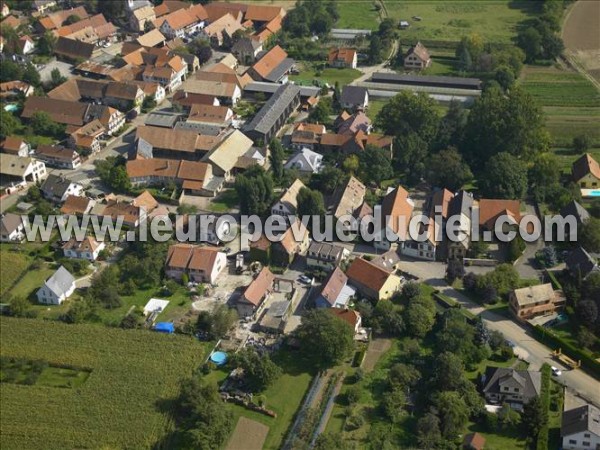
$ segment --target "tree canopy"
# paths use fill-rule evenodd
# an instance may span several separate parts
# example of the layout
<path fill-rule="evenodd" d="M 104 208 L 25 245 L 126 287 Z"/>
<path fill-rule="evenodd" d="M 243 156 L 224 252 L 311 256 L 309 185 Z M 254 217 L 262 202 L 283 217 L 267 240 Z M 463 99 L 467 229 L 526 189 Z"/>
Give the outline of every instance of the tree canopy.
<path fill-rule="evenodd" d="M 235 186 L 240 202 L 240 210 L 242 214 L 255 214 L 261 216 L 267 212 L 271 204 L 273 196 L 273 181 L 270 174 L 265 171 L 261 166 L 255 165 L 244 173 L 236 177 Z"/>
<path fill-rule="evenodd" d="M 519 199 L 523 198 L 527 190 L 527 166 L 519 159 L 507 152 L 501 152 L 491 157 L 486 164 L 480 183 L 482 194 L 489 198 L 512 199 Z"/>
<path fill-rule="evenodd" d="M 351 354 L 354 344 L 353 340 L 354 332 L 353 328 L 346 322 L 332 314 L 329 310 L 321 309 L 309 311 L 303 318 L 300 325 L 296 330 L 296 335 L 300 342 L 302 351 L 317 367 L 324 368 L 331 367 L 339 363 Z"/>

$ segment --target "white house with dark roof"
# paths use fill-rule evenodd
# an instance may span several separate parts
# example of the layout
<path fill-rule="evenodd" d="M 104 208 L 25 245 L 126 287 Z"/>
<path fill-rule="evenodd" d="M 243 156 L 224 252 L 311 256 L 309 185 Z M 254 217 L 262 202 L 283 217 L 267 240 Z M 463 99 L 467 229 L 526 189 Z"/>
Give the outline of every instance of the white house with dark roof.
<path fill-rule="evenodd" d="M 345 109 L 349 109 L 353 110 L 358 109 L 366 109 L 369 104 L 369 96 L 368 89 L 364 87 L 347 85 L 343 88 L 340 101 L 341 107 Z"/>
<path fill-rule="evenodd" d="M 45 281 L 41 288 L 37 291 L 36 295 L 39 303 L 58 305 L 71 296 L 75 289 L 75 278 L 62 265 L 52 276 Z"/>
<path fill-rule="evenodd" d="M 600 409 L 590 404 L 569 410 L 563 412 L 561 426 L 562 448 L 566 450 L 596 450 L 600 448 Z"/>
<path fill-rule="evenodd" d="M 25 238 L 24 232 L 24 228 L 21 216 L 14 214 L 10 213 L 6 213 L 1 215 L 0 222 L 0 242 L 20 242 Z"/>
<path fill-rule="evenodd" d="M 506 403 L 516 410 L 522 410 L 524 404 L 528 403 L 531 399 L 539 395 L 541 391 L 541 374 L 539 371 L 519 370 L 509 368 L 491 367 L 487 367 L 485 373 L 482 378 L 483 393 L 487 402 L 494 404 L 501 404 Z"/>
<path fill-rule="evenodd" d="M 41 191 L 44 197 L 54 202 L 61 203 L 65 201 L 70 195 L 81 196 L 83 193 L 83 186 L 64 177 L 51 174 L 48 177 L 41 186 Z"/>
<path fill-rule="evenodd" d="M 289 159 L 283 167 L 287 169 L 294 169 L 300 172 L 310 173 L 311 174 L 320 172 L 323 165 L 323 155 L 315 152 L 307 148 L 303 148 Z"/>
<path fill-rule="evenodd" d="M 91 261 L 95 261 L 98 257 L 99 253 L 105 248 L 105 242 L 99 242 L 93 237 L 89 236 L 81 241 L 79 241 L 73 238 L 66 243 L 62 248 L 65 257 L 77 259 L 81 259 Z"/>

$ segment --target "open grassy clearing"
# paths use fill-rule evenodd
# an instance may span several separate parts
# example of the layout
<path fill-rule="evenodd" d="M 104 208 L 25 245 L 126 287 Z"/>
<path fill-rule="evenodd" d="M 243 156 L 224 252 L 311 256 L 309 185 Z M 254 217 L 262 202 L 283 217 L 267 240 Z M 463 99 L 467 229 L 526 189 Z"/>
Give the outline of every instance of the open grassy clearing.
<path fill-rule="evenodd" d="M 410 43 L 418 40 L 459 41 L 462 36 L 477 32 L 486 42 L 509 43 L 516 35 L 520 24 L 536 11 L 536 7 L 532 2 L 522 1 L 508 1 L 484 0 L 452 2 L 419 0 L 399 1 L 385 0 L 385 5 L 389 16 L 395 20 L 407 20 L 411 24 L 409 29 L 400 31 L 400 37 L 403 43 Z M 413 20 L 413 16 L 419 16 L 423 20 L 419 21 Z"/>
<path fill-rule="evenodd" d="M 0 379 L 3 383 L 9 383 L 64 388 L 75 388 L 80 386 L 89 378 L 90 370 L 49 366 L 45 361 L 32 361 L 20 359 L 1 358 Z"/>
<path fill-rule="evenodd" d="M 312 85 L 314 80 L 318 80 L 325 83 L 329 83 L 333 87 L 335 82 L 339 82 L 340 86 L 345 86 L 360 76 L 361 76 L 361 72 L 355 69 L 347 68 L 332 68 L 328 67 L 320 71 L 318 71 L 311 65 L 303 63 L 299 75 L 294 75 L 290 76 L 291 80 L 299 84 L 303 84 Z"/>
<path fill-rule="evenodd" d="M 0 321 L 2 344 L 0 351 L 3 356 L 31 359 L 43 359 L 52 365 L 71 366 L 92 370 L 88 380 L 77 389 L 51 389 L 35 386 L 21 386 L 5 383 L 0 386 L 2 399 L 0 445 L 4 449 L 93 448 L 150 448 L 167 435 L 171 428 L 170 414 L 171 400 L 178 394 L 180 379 L 188 377 L 203 360 L 207 346 L 189 337 L 159 334 L 148 331 L 112 329 L 94 325 L 68 325 L 56 322 L 2 317 Z"/>
<path fill-rule="evenodd" d="M 21 252 L 12 251 L 13 244 L 2 244 L 0 247 L 0 297 L 6 293 L 22 275 L 29 265 L 31 261 L 29 256 Z"/>
<path fill-rule="evenodd" d="M 338 2 L 338 9 L 341 17 L 335 25 L 336 28 L 363 29 L 377 29 L 381 17 L 371 1 L 352 1 L 347 0 Z"/>

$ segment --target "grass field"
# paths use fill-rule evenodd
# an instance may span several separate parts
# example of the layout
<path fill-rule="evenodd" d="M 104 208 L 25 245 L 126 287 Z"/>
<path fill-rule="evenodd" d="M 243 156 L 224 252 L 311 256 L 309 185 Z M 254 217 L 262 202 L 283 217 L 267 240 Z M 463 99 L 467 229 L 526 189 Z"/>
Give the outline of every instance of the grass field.
<path fill-rule="evenodd" d="M 492 42 L 509 43 L 517 33 L 519 24 L 535 11 L 535 7 L 530 2 L 522 1 L 494 0 L 489 1 L 479 0 L 448 2 L 441 1 L 413 0 L 400 1 L 394 0 L 384 0 L 385 11 L 382 12 L 383 17 L 389 17 L 397 21 L 406 19 L 411 25 L 409 29 L 400 31 L 401 41 L 409 43 L 417 40 L 458 42 L 462 36 L 477 32 L 487 41 Z M 379 15 L 375 10 L 371 1 L 339 1 L 340 20 L 335 26 L 339 28 L 354 28 L 377 29 L 379 21 Z M 421 21 L 412 20 L 413 15 L 421 17 Z"/>
<path fill-rule="evenodd" d="M 574 136 L 588 134 L 592 139 L 593 144 L 600 147 L 600 128 L 598 124 L 600 120 L 600 93 L 589 80 L 578 73 L 568 71 L 553 67 L 533 67 L 529 66 L 524 69 L 521 79 L 521 84 L 541 105 L 546 116 L 546 123 L 555 147 L 566 147 L 571 145 Z"/>
<path fill-rule="evenodd" d="M 312 85 L 313 80 L 317 79 L 323 82 L 328 83 L 333 86 L 337 80 L 341 86 L 345 86 L 361 75 L 361 72 L 355 69 L 347 68 L 342 69 L 336 68 L 324 68 L 318 76 L 316 72 L 309 64 L 300 69 L 300 74 L 290 76 L 290 79 L 301 84 L 303 83 Z"/>
<path fill-rule="evenodd" d="M 191 375 L 192 371 L 201 363 L 206 352 L 206 346 L 191 338 L 155 333 L 149 331 L 112 329 L 94 325 L 68 325 L 56 322 L 11 318 L 0 318 L 2 337 L 1 355 L 29 359 L 42 359 L 53 365 L 68 365 L 90 370 L 90 376 L 82 386 L 76 389 L 54 389 L 35 386 L 22 386 L 6 383 L 0 384 L 2 404 L 0 411 L 0 445 L 3 449 L 96 448 L 151 448 L 169 432 L 171 425 L 169 412 L 170 402 L 178 393 L 180 380 Z"/>
<path fill-rule="evenodd" d="M 11 250 L 12 246 L 11 244 L 2 244 L 0 247 L 0 297 L 2 297 L 14 284 L 28 267 L 31 261 L 29 256 L 21 252 L 15 252 Z"/>

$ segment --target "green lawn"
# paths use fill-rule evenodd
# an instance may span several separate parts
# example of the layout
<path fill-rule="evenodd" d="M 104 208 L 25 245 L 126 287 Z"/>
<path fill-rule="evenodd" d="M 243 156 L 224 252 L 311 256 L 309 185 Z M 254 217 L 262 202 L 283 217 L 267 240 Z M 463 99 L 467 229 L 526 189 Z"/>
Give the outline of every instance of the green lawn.
<path fill-rule="evenodd" d="M 487 431 L 485 427 L 480 424 L 470 423 L 468 426 L 468 432 L 477 432 L 483 435 L 486 440 L 485 449 L 488 450 L 525 449 L 526 445 L 525 439 L 520 435 L 519 430 L 515 427 L 513 427 L 509 430 L 503 430 L 501 434 Z"/>
<path fill-rule="evenodd" d="M 191 300 L 185 288 L 179 287 L 175 293 L 171 296 L 165 296 L 160 288 L 138 289 L 133 295 L 125 296 L 121 296 L 122 304 L 119 308 L 109 309 L 99 308 L 97 312 L 103 322 L 108 325 L 118 325 L 123 318 L 128 312 L 132 306 L 143 308 L 148 301 L 152 298 L 158 298 L 166 300 L 170 302 L 162 313 L 158 317 L 158 321 L 170 321 L 179 317 L 189 310 L 191 304 Z"/>
<path fill-rule="evenodd" d="M 44 282 L 47 279 L 57 270 L 48 264 L 44 263 L 43 267 L 37 270 L 29 270 L 14 287 L 10 291 L 13 296 L 19 296 L 27 298 L 31 300 L 35 300 L 35 294 Z"/>
<path fill-rule="evenodd" d="M 502 43 L 511 43 L 511 39 L 516 36 L 520 22 L 529 18 L 536 10 L 535 5 L 528 1 L 486 0 L 456 1 L 452 2 L 442 1 L 416 0 L 398 1 L 384 0 L 389 17 L 398 20 L 407 20 L 411 24 L 409 29 L 400 31 L 400 37 L 403 43 L 408 43 L 419 40 L 426 41 L 448 41 L 457 42 L 464 36 L 473 33 L 477 33 L 483 37 L 484 41 Z M 419 16 L 423 20 L 419 21 L 413 20 L 412 16 Z"/>
<path fill-rule="evenodd" d="M 216 198 L 212 200 L 210 204 L 209 209 L 214 212 L 218 212 L 222 213 L 231 211 L 239 206 L 239 200 L 237 192 L 235 189 L 229 189 L 220 193 Z"/>
<path fill-rule="evenodd" d="M 381 100 L 377 99 L 379 100 L 370 100 L 369 102 L 369 106 L 366 112 L 369 119 L 373 122 L 374 122 L 377 116 L 377 115 L 385 105 L 388 102 L 385 100 Z"/>
<path fill-rule="evenodd" d="M 346 2 L 338 2 L 338 10 L 340 14 L 340 18 L 335 25 L 336 28 L 363 29 L 376 29 L 378 26 L 380 17 L 372 2 L 368 1 L 350 1 Z"/>
<path fill-rule="evenodd" d="M 348 68 L 326 68 L 318 73 L 310 64 L 304 63 L 305 64 L 301 70 L 299 75 L 294 75 L 290 76 L 290 79 L 300 84 L 307 84 L 312 85 L 314 80 L 319 80 L 322 82 L 329 83 L 332 87 L 336 81 L 342 86 L 347 85 L 362 74 L 359 70 Z"/>
<path fill-rule="evenodd" d="M 189 376 L 204 360 L 207 346 L 188 336 L 168 335 L 142 330 L 124 330 L 88 324 L 71 325 L 50 321 L 1 317 L 0 322 L 2 337 L 1 355 L 32 360 L 41 359 L 54 366 L 69 366 L 91 370 L 89 378 L 77 389 L 61 389 L 0 383 L 2 403 L 0 410 L 0 446 L 4 449 L 115 448 L 153 448 L 172 431 L 171 411 L 173 399 L 178 395 L 181 380 Z"/>
<path fill-rule="evenodd" d="M 13 244 L 2 244 L 0 247 L 0 296 L 6 293 L 14 284 L 27 268 L 31 262 L 30 257 L 23 252 L 17 251 L 12 251 Z"/>
<path fill-rule="evenodd" d="M 432 59 L 431 66 L 424 70 L 423 73 L 425 75 L 450 76 L 457 74 L 457 62 L 455 59 L 445 58 L 435 58 L 435 55 Z"/>

